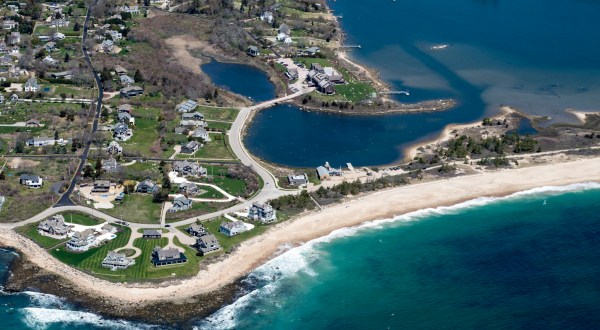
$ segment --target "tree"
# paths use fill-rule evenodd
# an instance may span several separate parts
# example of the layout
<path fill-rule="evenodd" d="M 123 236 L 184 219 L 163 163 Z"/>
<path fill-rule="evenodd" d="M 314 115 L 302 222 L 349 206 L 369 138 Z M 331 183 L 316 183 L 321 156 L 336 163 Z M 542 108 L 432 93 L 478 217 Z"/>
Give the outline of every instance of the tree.
<path fill-rule="evenodd" d="M 101 160 L 99 157 L 96 161 L 95 168 L 96 177 L 99 177 L 102 173 L 102 165 Z"/>
<path fill-rule="evenodd" d="M 75 22 L 74 26 L 73 27 L 73 31 L 80 31 L 81 27 L 79 23 L 80 22 Z"/>
<path fill-rule="evenodd" d="M 67 63 L 70 61 L 70 57 L 68 52 L 65 53 L 64 62 Z"/>
<path fill-rule="evenodd" d="M 83 177 L 85 178 L 88 177 L 94 177 L 94 170 L 90 165 L 86 165 L 84 169 Z"/>
<path fill-rule="evenodd" d="M 24 152 L 25 144 L 23 141 L 17 141 L 15 147 L 15 153 L 22 153 Z"/>
<path fill-rule="evenodd" d="M 54 133 L 54 140 L 58 140 L 59 138 L 59 133 L 60 132 L 56 131 Z"/>
<path fill-rule="evenodd" d="M 138 68 L 135 72 L 134 77 L 135 82 L 140 83 L 144 81 L 143 75 L 142 74 Z"/>

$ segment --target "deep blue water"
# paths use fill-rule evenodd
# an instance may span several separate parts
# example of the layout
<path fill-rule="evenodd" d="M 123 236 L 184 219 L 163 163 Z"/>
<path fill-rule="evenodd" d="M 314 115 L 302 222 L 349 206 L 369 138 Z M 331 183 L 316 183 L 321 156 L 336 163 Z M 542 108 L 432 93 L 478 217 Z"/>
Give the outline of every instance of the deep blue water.
<path fill-rule="evenodd" d="M 337 164 L 351 162 L 355 165 L 384 165 L 402 158 L 402 149 L 416 141 L 436 136 L 447 124 L 471 122 L 496 113 L 500 105 L 511 105 L 533 115 L 547 115 L 553 118 L 546 125 L 558 122 L 577 122 L 573 116 L 564 112 L 567 108 L 599 110 L 600 98 L 600 27 L 596 18 L 600 15 L 600 2 L 563 0 L 548 1 L 534 0 L 512 1 L 434 0 L 370 1 L 347 0 L 330 2 L 336 14 L 344 16 L 341 22 L 350 44 L 361 44 L 362 48 L 350 53 L 355 59 L 380 70 L 383 78 L 396 89 L 409 89 L 410 96 L 400 96 L 401 101 L 413 102 L 435 98 L 453 97 L 459 102 L 459 106 L 445 113 L 410 115 L 395 115 L 369 118 L 349 117 L 343 120 L 334 115 L 301 114 L 298 108 L 278 107 L 258 113 L 245 141 L 250 151 L 267 160 L 289 166 L 317 166 L 326 161 Z M 444 50 L 431 50 L 432 45 L 451 44 Z M 293 152 L 308 149 L 309 153 Z"/>
<path fill-rule="evenodd" d="M 292 250 L 253 272 L 248 281 L 255 289 L 234 304 L 224 308 L 202 324 L 206 328 L 278 329 L 597 329 L 600 325 L 600 280 L 600 213 L 600 185 L 595 190 L 566 192 L 548 192 L 509 197 L 494 201 L 482 200 L 448 208 L 424 211 L 385 222 L 367 224 L 359 229 L 342 230 L 307 246 Z"/>
<path fill-rule="evenodd" d="M 202 71 L 208 75 L 215 85 L 233 92 L 247 97 L 256 102 L 272 99 L 276 96 L 275 88 L 265 73 L 254 67 L 247 65 L 231 63 L 222 63 L 214 60 L 201 66 Z"/>

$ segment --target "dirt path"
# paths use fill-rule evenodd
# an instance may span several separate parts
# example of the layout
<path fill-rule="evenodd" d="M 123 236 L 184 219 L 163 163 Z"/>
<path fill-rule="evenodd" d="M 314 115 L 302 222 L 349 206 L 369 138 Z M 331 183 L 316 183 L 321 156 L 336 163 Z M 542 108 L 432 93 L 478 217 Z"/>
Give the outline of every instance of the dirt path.
<path fill-rule="evenodd" d="M 210 53 L 217 53 L 213 47 L 207 43 L 188 35 L 183 35 L 181 36 L 172 37 L 165 40 L 166 44 L 170 46 L 173 51 L 173 54 L 181 64 L 191 69 L 195 73 L 202 74 L 200 67 L 204 63 L 201 58 L 194 57 L 191 53 L 191 49 L 196 49 Z"/>

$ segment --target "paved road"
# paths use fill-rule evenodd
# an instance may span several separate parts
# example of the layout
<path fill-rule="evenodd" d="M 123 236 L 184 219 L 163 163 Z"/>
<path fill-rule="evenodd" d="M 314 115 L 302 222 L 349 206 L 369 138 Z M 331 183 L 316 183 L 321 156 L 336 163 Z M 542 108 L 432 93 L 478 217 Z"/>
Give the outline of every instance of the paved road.
<path fill-rule="evenodd" d="M 91 15 L 91 7 L 96 4 L 96 0 L 88 9 L 85 20 L 82 41 L 82 49 L 84 56 L 84 58 L 88 66 L 92 71 L 98 90 L 98 94 L 96 102 L 96 108 L 91 130 L 92 135 L 97 131 L 99 119 L 101 111 L 103 95 L 103 90 L 100 78 L 93 66 L 87 49 L 85 46 L 85 42 L 88 37 L 88 27 Z M 83 152 L 80 158 L 81 160 L 77 170 L 74 174 L 69 186 L 69 187 L 57 202 L 54 207 L 69 206 L 75 204 L 71 201 L 70 197 L 76 185 L 78 176 L 82 171 L 87 161 L 92 141 L 87 141 Z"/>

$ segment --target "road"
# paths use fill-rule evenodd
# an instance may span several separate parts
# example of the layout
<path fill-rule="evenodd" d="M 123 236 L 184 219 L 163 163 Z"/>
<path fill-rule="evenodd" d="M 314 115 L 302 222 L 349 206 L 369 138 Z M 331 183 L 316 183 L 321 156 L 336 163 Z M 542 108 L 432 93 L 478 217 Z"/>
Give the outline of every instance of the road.
<path fill-rule="evenodd" d="M 82 49 L 86 63 L 91 70 L 98 89 L 98 93 L 94 118 L 92 124 L 91 133 L 92 135 L 97 131 L 99 119 L 101 111 L 103 95 L 103 90 L 100 78 L 93 66 L 87 49 L 85 43 L 88 37 L 88 27 L 91 16 L 91 7 L 97 2 L 95 1 L 87 11 L 83 30 L 82 45 Z M 69 187 L 53 207 L 70 206 L 75 204 L 69 199 L 76 185 L 78 176 L 82 171 L 87 161 L 92 141 L 91 139 L 87 141 L 82 154 L 80 157 L 81 160 L 76 172 L 75 172 L 71 181 Z"/>

